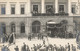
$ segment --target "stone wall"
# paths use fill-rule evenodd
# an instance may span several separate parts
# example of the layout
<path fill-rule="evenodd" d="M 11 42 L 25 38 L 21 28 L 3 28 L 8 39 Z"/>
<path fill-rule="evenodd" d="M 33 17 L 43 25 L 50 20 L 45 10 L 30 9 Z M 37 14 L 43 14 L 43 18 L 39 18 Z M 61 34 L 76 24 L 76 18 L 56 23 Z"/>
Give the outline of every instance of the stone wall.
<path fill-rule="evenodd" d="M 15 17 L 10 18 L 12 17 L 6 17 L 2 18 L 4 17 L 0 18 L 0 24 L 5 23 L 6 25 L 6 30 L 7 34 L 10 34 L 11 32 L 11 25 L 10 27 L 11 23 L 15 23 L 16 29 L 16 34 L 19 36 L 24 36 L 22 35 L 26 36 L 25 35 L 27 36 L 31 31 L 32 33 L 32 23 L 35 21 L 39 21 L 41 24 L 42 25 L 44 26 L 40 26 L 42 27 L 40 28 L 42 32 L 43 30 L 46 26 L 46 23 L 50 20 L 54 21 L 55 22 L 61 22 L 63 20 L 67 20 L 68 22 L 67 31 L 69 32 L 73 32 L 73 27 L 74 29 L 73 24 L 73 17 L 61 16 L 34 16 L 36 17 L 32 16 L 34 17 L 20 17 L 22 18 L 18 17 L 13 18 Z M 25 34 L 21 34 L 20 31 L 20 23 L 22 23 L 22 21 L 25 25 Z"/>

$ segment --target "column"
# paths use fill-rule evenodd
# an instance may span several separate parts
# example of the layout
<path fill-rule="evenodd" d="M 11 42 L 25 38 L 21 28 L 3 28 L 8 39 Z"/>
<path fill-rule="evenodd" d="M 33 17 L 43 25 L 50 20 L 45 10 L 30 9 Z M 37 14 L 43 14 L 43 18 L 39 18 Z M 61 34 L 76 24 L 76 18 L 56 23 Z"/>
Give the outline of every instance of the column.
<path fill-rule="evenodd" d="M 68 14 L 71 15 L 71 2 L 72 1 L 68 0 Z"/>
<path fill-rule="evenodd" d="M 27 36 L 29 35 L 30 32 L 31 34 L 31 27 L 32 23 L 31 25 L 31 19 L 29 18 L 27 18 L 26 21 L 25 31 Z"/>
<path fill-rule="evenodd" d="M 77 13 L 75 14 L 79 14 L 79 0 L 77 2 L 77 9 L 76 7 Z"/>
<path fill-rule="evenodd" d="M 12 32 L 11 31 L 10 29 L 11 29 L 10 25 L 6 25 L 6 32 L 8 35 Z"/>
<path fill-rule="evenodd" d="M 58 13 L 58 0 L 55 0 L 55 13 Z"/>
<path fill-rule="evenodd" d="M 17 22 L 15 28 L 16 37 L 19 37 L 20 35 L 20 26 L 19 22 Z"/>
<path fill-rule="evenodd" d="M 6 6 L 6 14 L 10 15 L 8 14 L 10 14 L 10 10 L 11 8 L 10 3 L 7 3 Z"/>
<path fill-rule="evenodd" d="M 18 3 L 16 3 L 15 8 L 15 14 L 19 15 L 20 13 L 20 4 Z M 18 10 L 18 11 L 17 12 L 17 10 Z"/>
<path fill-rule="evenodd" d="M 31 16 L 31 0 L 27 0 L 27 6 L 26 4 L 27 10 L 27 16 Z"/>
<path fill-rule="evenodd" d="M 41 0 L 41 13 L 45 13 L 45 0 Z"/>
<path fill-rule="evenodd" d="M 25 32 L 26 34 L 24 35 L 28 36 L 29 34 L 30 32 L 31 34 L 30 29 L 31 28 L 30 25 L 28 25 L 28 22 L 25 27 Z"/>

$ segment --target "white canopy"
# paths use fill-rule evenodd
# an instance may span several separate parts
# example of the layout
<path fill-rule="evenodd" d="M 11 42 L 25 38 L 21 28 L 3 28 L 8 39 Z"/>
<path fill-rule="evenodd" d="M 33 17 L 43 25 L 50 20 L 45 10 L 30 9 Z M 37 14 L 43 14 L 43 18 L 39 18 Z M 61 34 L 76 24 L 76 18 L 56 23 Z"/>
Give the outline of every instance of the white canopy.
<path fill-rule="evenodd" d="M 58 24 L 58 22 L 56 22 L 50 21 L 52 22 L 47 22 L 47 24 Z"/>

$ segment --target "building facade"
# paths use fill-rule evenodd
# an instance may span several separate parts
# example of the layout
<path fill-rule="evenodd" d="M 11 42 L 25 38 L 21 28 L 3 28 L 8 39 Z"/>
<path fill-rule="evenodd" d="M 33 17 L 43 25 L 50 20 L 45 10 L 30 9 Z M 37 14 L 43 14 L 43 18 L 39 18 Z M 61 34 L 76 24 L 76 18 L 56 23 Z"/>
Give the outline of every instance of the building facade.
<path fill-rule="evenodd" d="M 45 31 L 46 32 L 50 32 L 50 33 L 54 35 L 52 36 L 57 36 L 59 34 L 65 34 L 70 33 L 74 34 L 74 37 L 76 33 L 79 32 L 80 28 L 79 30 L 80 25 L 79 27 L 80 19 L 79 21 L 80 17 L 79 19 L 80 13 L 80 8 L 79 10 L 80 6 L 80 1 L 78 0 L 73 0 L 75 1 L 71 0 L 7 0 L 9 1 L 5 0 L 6 1 L 0 0 L 0 30 L 1 34 L 12 34 L 10 33 L 15 32 L 16 35 L 20 37 L 23 36 L 27 36 L 31 33 L 35 34 L 36 35 L 37 33 L 41 33 Z"/>

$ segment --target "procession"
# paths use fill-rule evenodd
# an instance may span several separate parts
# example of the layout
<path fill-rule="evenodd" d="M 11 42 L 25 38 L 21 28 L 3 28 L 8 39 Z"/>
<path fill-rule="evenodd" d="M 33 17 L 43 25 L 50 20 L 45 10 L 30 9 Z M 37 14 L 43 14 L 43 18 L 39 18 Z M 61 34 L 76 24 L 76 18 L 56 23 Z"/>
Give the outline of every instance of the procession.
<path fill-rule="evenodd" d="M 80 51 L 80 0 L 0 0 L 0 51 Z"/>
<path fill-rule="evenodd" d="M 65 46 L 61 45 L 61 44 L 57 46 L 58 45 L 53 43 L 52 45 L 51 42 L 48 41 L 50 41 L 49 36 L 39 35 L 36 37 L 35 37 L 30 34 L 26 39 L 26 40 L 30 42 L 33 41 L 33 40 L 36 41 L 36 39 L 40 41 L 42 41 L 42 44 L 41 42 L 36 44 L 36 42 L 34 43 L 32 42 L 32 46 L 27 45 L 30 43 L 26 42 L 22 42 L 22 46 L 19 47 L 20 44 L 17 45 L 17 43 L 20 43 L 16 41 L 18 40 L 15 39 L 17 39 L 15 33 L 14 33 L 10 34 L 10 35 L 6 37 L 7 36 L 3 37 L 2 43 L 4 44 L 2 45 L 1 47 L 1 51 L 11 51 L 13 50 L 10 50 L 10 47 L 14 45 L 15 47 L 14 46 L 13 51 L 72 51 L 77 51 L 77 47 L 73 44 L 68 44 L 70 43 L 65 44 Z M 6 46 L 5 44 L 6 42 L 7 44 Z M 26 41 L 23 39 L 22 39 L 22 40 Z M 59 37 L 59 39 L 60 39 L 60 38 Z M 20 41 L 21 41 L 21 40 L 20 39 Z"/>

